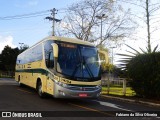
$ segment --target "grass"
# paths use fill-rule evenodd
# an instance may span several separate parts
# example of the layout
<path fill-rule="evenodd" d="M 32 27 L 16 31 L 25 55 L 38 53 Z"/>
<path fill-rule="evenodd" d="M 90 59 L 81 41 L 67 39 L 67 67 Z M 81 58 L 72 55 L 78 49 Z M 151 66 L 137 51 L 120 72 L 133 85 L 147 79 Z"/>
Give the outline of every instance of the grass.
<path fill-rule="evenodd" d="M 123 86 L 112 86 L 109 88 L 109 94 L 112 95 L 124 96 L 123 91 Z M 126 92 L 125 96 L 135 96 L 136 95 L 135 92 L 130 88 L 132 87 L 126 87 Z M 102 87 L 102 94 L 108 94 L 107 89 L 108 91 L 108 89 L 105 85 L 105 87 Z"/>
<path fill-rule="evenodd" d="M 3 75 L 4 76 L 0 76 L 0 78 L 14 78 L 14 75 L 13 77 L 11 76 L 9 76 Z"/>
<path fill-rule="evenodd" d="M 14 75 L 11 75 L 11 72 L 4 71 L 0 71 L 0 78 L 14 78 Z M 9 73 L 10 73 L 10 74 L 9 75 Z M 13 74 L 13 73 L 12 72 L 12 74 Z"/>

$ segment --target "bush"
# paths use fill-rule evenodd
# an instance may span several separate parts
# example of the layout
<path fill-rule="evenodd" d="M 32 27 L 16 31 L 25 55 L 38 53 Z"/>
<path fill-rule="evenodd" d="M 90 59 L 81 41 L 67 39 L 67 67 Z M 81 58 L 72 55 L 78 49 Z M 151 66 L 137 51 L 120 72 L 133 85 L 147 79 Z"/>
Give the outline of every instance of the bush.
<path fill-rule="evenodd" d="M 153 52 L 155 53 L 141 54 L 140 54 L 135 57 L 131 59 L 127 65 L 127 71 L 130 78 L 132 79 L 131 86 L 138 96 L 142 97 L 153 98 L 160 98 L 160 52 Z"/>

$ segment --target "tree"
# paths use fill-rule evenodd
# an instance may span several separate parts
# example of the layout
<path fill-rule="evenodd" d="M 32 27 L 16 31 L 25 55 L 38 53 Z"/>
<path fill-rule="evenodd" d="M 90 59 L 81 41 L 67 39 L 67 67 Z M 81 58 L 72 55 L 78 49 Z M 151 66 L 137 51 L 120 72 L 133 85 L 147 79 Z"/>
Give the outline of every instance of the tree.
<path fill-rule="evenodd" d="M 14 71 L 15 69 L 16 60 L 17 56 L 19 53 L 19 49 L 17 48 L 12 49 L 11 47 L 7 46 L 6 45 L 2 52 L 0 56 L 1 58 L 1 62 L 4 66 L 5 68 L 2 70 L 10 71 Z"/>
<path fill-rule="evenodd" d="M 160 2 L 155 0 L 154 1 L 152 0 L 144 0 L 146 1 L 142 0 L 118 0 L 118 1 L 126 4 L 130 4 L 134 6 L 134 11 L 136 6 L 137 10 L 138 8 L 138 13 L 141 13 L 137 15 L 137 13 L 135 13 L 131 14 L 137 18 L 137 20 L 141 21 L 138 23 L 143 25 L 141 26 L 140 24 L 139 26 L 144 28 L 143 24 L 147 25 L 146 26 L 146 28 L 147 38 L 143 38 L 148 40 L 146 40 L 147 42 L 147 52 L 150 53 L 156 49 L 157 49 L 158 45 L 157 45 L 153 50 L 151 46 L 155 33 L 158 34 L 160 33 L 156 32 L 158 33 L 155 32 L 160 29 L 159 25 L 158 24 L 160 23 L 160 19 L 159 14 L 156 13 L 160 12 Z M 137 38 L 140 39 L 140 38 L 141 37 Z"/>
<path fill-rule="evenodd" d="M 2 55 L 0 53 L 0 70 L 4 70 L 5 69 L 4 65 L 2 61 L 3 59 L 2 60 Z"/>
<path fill-rule="evenodd" d="M 0 55 L 0 70 L 5 71 L 9 71 L 14 72 L 15 70 L 16 60 L 18 55 L 22 52 L 28 48 L 28 47 L 29 46 L 25 45 L 19 49 L 18 47 L 16 48 L 12 48 L 7 45 L 7 47 L 6 45 L 4 49 L 3 49 L 1 54 Z"/>
<path fill-rule="evenodd" d="M 62 25 L 63 29 L 62 30 L 64 35 L 73 36 L 79 39 L 91 42 L 98 46 L 101 45 L 110 44 L 109 40 L 110 41 L 114 41 L 112 42 L 116 43 L 124 38 L 129 36 L 134 27 L 133 26 L 133 22 L 130 18 L 129 14 L 130 10 L 123 11 L 122 7 L 118 5 L 112 0 L 84 0 L 86 1 L 81 1 L 68 7 L 66 16 L 64 18 Z M 100 20 L 98 16 L 102 16 L 104 17 Z M 101 27 L 103 31 L 100 30 Z M 102 37 L 100 33 L 102 32 Z"/>
<path fill-rule="evenodd" d="M 19 54 L 23 52 L 24 51 L 29 48 L 29 46 L 25 44 L 24 45 L 20 47 L 19 52 L 20 50 Z"/>
<path fill-rule="evenodd" d="M 153 52 L 149 54 L 140 54 L 132 58 L 127 65 L 127 72 L 131 81 L 131 86 L 136 93 L 137 96 L 144 97 L 156 98 L 160 98 L 160 64 L 160 52 Z"/>

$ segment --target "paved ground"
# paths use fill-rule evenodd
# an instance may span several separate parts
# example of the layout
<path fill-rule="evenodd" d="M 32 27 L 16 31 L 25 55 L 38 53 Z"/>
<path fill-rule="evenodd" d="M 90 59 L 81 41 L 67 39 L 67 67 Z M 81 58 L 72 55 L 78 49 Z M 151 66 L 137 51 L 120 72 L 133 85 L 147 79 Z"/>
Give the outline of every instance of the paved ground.
<path fill-rule="evenodd" d="M 135 117 L 115 117 L 117 112 L 117 115 L 127 115 L 131 113 L 138 116 L 143 115 L 150 115 L 148 114 L 143 114 L 146 113 L 153 113 L 160 114 L 160 108 L 151 106 L 147 106 L 142 104 L 131 103 L 123 101 L 108 98 L 104 97 L 103 96 L 98 99 L 56 99 L 50 96 L 44 99 L 41 99 L 37 94 L 35 90 L 25 86 L 23 87 L 19 87 L 16 82 L 12 79 L 4 79 L 0 78 L 0 116 L 2 116 L 2 112 L 6 111 L 13 112 L 21 113 L 30 112 L 36 112 L 41 113 L 42 117 L 45 117 L 41 119 L 54 119 L 52 118 L 59 119 L 68 119 L 66 120 L 75 119 L 85 119 L 87 120 L 92 119 L 97 120 L 105 119 L 103 120 L 110 119 L 135 119 Z M 156 119 L 159 117 L 136 117 L 136 119 Z M 5 118 L 4 118 L 0 117 L 0 119 L 7 119 Z M 17 118 L 11 118 L 14 119 L 19 119 Z M 44 116 L 50 116 L 48 117 L 44 118 L 46 117 Z"/>

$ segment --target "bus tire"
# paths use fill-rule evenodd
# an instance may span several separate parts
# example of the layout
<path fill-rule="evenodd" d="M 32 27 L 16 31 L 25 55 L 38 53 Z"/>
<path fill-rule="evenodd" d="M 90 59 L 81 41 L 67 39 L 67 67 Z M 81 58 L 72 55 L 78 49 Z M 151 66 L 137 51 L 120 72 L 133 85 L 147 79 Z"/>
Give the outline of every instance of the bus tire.
<path fill-rule="evenodd" d="M 20 79 L 20 75 L 18 78 L 18 86 L 21 87 L 23 86 Z"/>
<path fill-rule="evenodd" d="M 38 81 L 37 85 L 37 89 L 38 95 L 42 98 L 46 97 L 45 96 L 45 93 L 42 92 L 42 82 L 40 81 Z"/>

